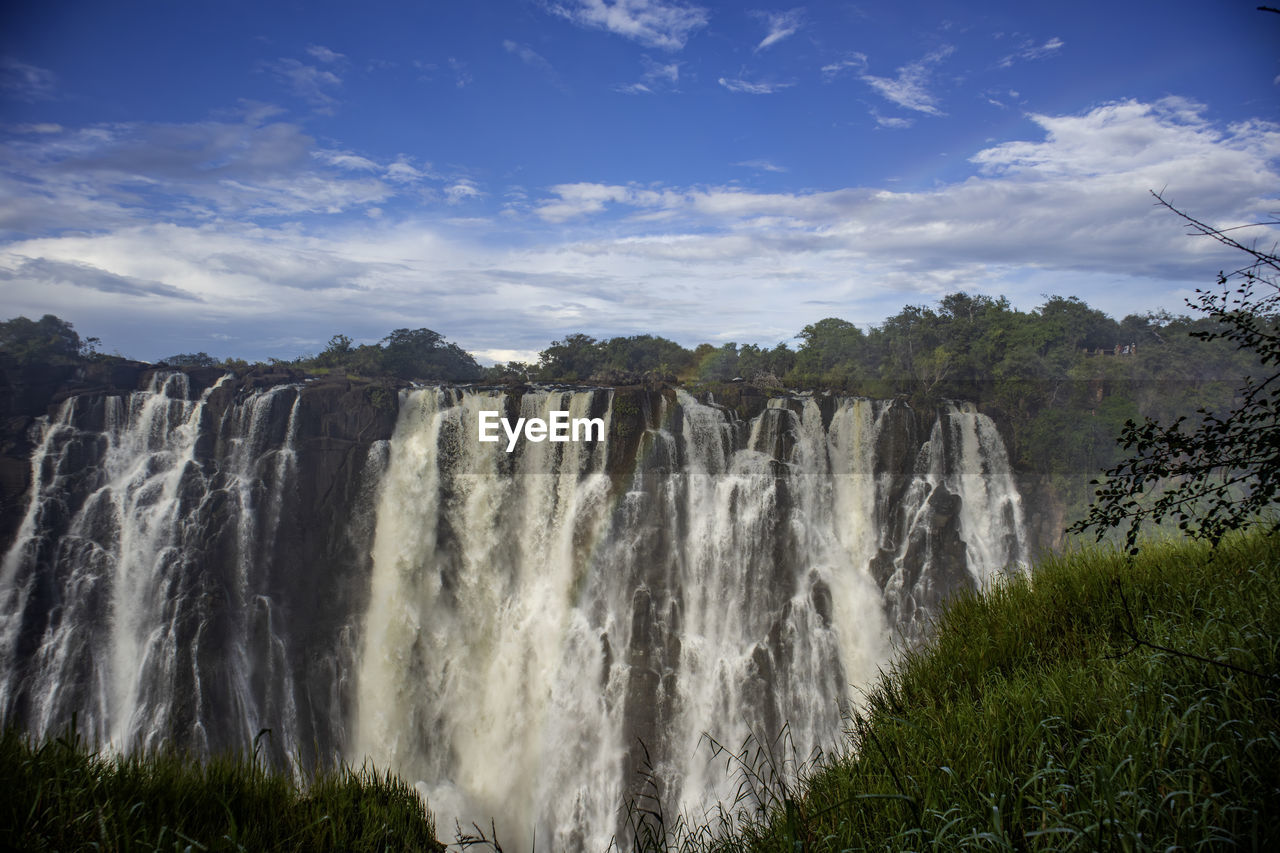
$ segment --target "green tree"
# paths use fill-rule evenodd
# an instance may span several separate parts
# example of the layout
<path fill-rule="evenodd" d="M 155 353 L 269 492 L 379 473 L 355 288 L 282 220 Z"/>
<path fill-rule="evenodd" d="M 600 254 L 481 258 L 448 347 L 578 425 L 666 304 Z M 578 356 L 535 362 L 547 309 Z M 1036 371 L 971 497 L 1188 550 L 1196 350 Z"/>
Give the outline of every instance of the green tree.
<path fill-rule="evenodd" d="M 317 366 L 330 368 L 350 366 L 351 358 L 355 351 L 351 337 L 340 333 L 332 336 L 327 346 L 314 360 Z"/>
<path fill-rule="evenodd" d="M 22 364 L 47 363 L 68 363 L 80 359 L 81 339 L 71 323 L 51 314 L 46 314 L 37 322 L 21 316 L 0 323 L 0 352 L 5 352 Z"/>
<path fill-rule="evenodd" d="M 754 344 L 743 345 L 738 350 L 737 373 L 748 380 L 757 381 L 764 380 L 782 384 L 782 377 L 791 370 L 795 362 L 795 354 L 783 343 L 779 343 L 772 349 L 766 349 Z"/>
<path fill-rule="evenodd" d="M 848 387 L 851 382 L 875 367 L 871 362 L 866 335 L 854 324 L 840 318 L 826 318 L 804 328 L 798 335 L 802 342 L 794 357 L 794 363 L 787 376 L 790 383 L 802 386 Z"/>
<path fill-rule="evenodd" d="M 173 367 L 215 367 L 220 364 L 219 360 L 205 352 L 201 351 L 196 353 L 185 353 L 172 355 L 162 359 L 161 363 Z"/>
<path fill-rule="evenodd" d="M 382 340 L 381 367 L 385 372 L 402 379 L 473 381 L 481 376 L 481 368 L 471 355 L 453 343 L 448 342 L 437 332 L 424 328 L 414 329 L 396 329 Z"/>
<path fill-rule="evenodd" d="M 699 361 L 697 378 L 701 381 L 718 382 L 727 382 L 738 376 L 738 351 L 736 342 L 728 342 L 717 348 L 710 347 Z"/>
<path fill-rule="evenodd" d="M 511 361 L 504 363 L 498 363 L 490 367 L 483 369 L 482 381 L 489 383 L 502 383 L 517 382 L 522 383 L 531 381 L 533 374 L 533 367 L 527 363 L 515 361 Z"/>
<path fill-rule="evenodd" d="M 1158 524 L 1168 517 L 1193 537 L 1206 539 L 1216 545 L 1228 531 L 1256 522 L 1275 509 L 1280 486 L 1280 354 L 1280 256 L 1238 243 L 1236 239 L 1175 209 L 1157 194 L 1158 201 L 1186 220 L 1194 233 L 1206 236 L 1249 255 L 1249 264 L 1233 273 L 1219 273 L 1217 290 L 1201 290 L 1192 306 L 1217 323 L 1214 329 L 1192 331 L 1192 336 L 1203 341 L 1225 340 L 1254 355 L 1266 374 L 1260 380 L 1248 376 L 1237 392 L 1237 404 L 1217 411 L 1201 408 L 1197 422 L 1183 416 L 1166 425 L 1150 418 L 1126 421 L 1118 442 L 1132 454 L 1107 470 L 1087 517 L 1071 526 L 1072 531 L 1095 529 L 1099 540 L 1112 528 L 1126 526 L 1126 548 L 1136 554 L 1138 534 L 1146 521 Z M 1268 523 L 1278 525 L 1273 514 Z"/>
<path fill-rule="evenodd" d="M 555 341 L 540 353 L 537 371 L 537 378 L 544 381 L 564 381 L 571 382 L 586 381 L 604 366 L 605 358 L 602 344 L 591 336 L 581 333 L 575 333 L 567 336 L 562 340 Z"/>
<path fill-rule="evenodd" d="M 611 369 L 636 373 L 658 371 L 665 367 L 669 371 L 681 370 L 692 362 L 692 353 L 673 341 L 661 337 L 645 334 L 627 337 L 615 337 L 604 343 L 602 347 L 605 364 Z"/>

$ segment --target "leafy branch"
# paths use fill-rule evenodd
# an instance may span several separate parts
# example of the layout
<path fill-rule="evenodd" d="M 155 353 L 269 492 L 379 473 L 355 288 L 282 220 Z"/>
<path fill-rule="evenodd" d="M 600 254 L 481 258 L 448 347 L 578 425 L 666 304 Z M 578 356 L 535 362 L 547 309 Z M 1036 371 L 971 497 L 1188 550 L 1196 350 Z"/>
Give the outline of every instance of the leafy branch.
<path fill-rule="evenodd" d="M 1274 507 L 1280 492 L 1280 371 L 1259 379 L 1247 377 L 1237 392 L 1235 407 L 1222 414 L 1200 408 L 1198 424 L 1181 417 L 1166 426 L 1148 417 L 1141 423 L 1127 420 L 1117 441 L 1130 455 L 1104 472 L 1088 515 L 1067 529 L 1079 533 L 1094 527 L 1100 541 L 1108 530 L 1127 524 L 1125 545 L 1130 553 L 1137 553 L 1137 537 L 1144 523 L 1174 519 L 1179 529 L 1216 545 L 1227 532 L 1258 520 Z M 1193 234 L 1207 236 L 1250 257 L 1248 263 L 1231 273 L 1218 273 L 1218 290 L 1197 290 L 1197 299 L 1187 303 L 1218 323 L 1218 328 L 1191 332 L 1192 336 L 1205 341 L 1226 340 L 1253 354 L 1264 368 L 1280 365 L 1280 258 L 1273 252 L 1242 244 L 1225 230 L 1212 227 L 1175 208 L 1158 193 L 1152 193 L 1159 203 L 1185 220 Z"/>

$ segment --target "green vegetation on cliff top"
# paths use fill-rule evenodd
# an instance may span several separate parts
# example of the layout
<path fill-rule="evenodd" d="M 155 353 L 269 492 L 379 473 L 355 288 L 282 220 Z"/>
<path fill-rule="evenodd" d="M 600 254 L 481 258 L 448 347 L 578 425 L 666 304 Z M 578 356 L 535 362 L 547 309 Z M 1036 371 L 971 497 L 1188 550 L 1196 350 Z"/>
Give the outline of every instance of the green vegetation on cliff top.
<path fill-rule="evenodd" d="M 742 379 L 761 391 L 795 388 L 821 389 L 885 399 L 903 395 L 922 407 L 946 398 L 973 401 L 998 423 L 1016 470 L 1044 478 L 1062 501 L 1066 521 L 1082 515 L 1093 496 L 1087 480 L 1121 460 L 1115 438 L 1129 419 L 1168 422 L 1201 409 L 1228 410 L 1244 377 L 1260 373 L 1257 360 L 1228 340 L 1195 340 L 1219 327 L 1214 318 L 1147 314 L 1116 320 L 1074 298 L 1052 297 L 1032 312 L 1016 311 L 1005 299 L 954 293 L 932 306 L 909 306 L 878 325 L 865 328 L 839 318 L 822 319 L 798 332 L 798 347 L 701 343 L 692 350 L 652 334 L 599 340 L 581 333 L 550 343 L 535 364 L 510 363 L 482 369 L 469 354 L 431 329 L 397 329 L 377 344 L 356 345 L 347 335 L 335 334 L 323 352 L 273 364 L 312 373 L 408 379 L 501 382 L 549 381 L 609 384 L 668 381 L 697 385 Z M 0 349 L 21 361 L 103 358 L 65 322 L 48 315 L 37 322 L 19 318 L 0 323 Z M 165 359 L 170 366 L 248 369 L 248 363 L 191 352 Z"/>

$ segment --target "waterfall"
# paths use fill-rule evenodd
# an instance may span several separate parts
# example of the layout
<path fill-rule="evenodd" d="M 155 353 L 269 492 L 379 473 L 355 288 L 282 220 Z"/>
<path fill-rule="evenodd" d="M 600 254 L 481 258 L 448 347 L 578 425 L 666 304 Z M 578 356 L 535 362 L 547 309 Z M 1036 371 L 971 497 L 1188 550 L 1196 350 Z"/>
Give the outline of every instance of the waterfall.
<path fill-rule="evenodd" d="M 267 728 L 266 754 L 302 776 L 315 760 L 370 761 L 415 783 L 447 837 L 454 825 L 495 821 L 504 843 L 516 849 L 603 850 L 626 830 L 625 803 L 645 795 L 695 817 L 734 796 L 738 781 L 711 746 L 775 748 L 788 763 L 838 742 L 843 715 L 899 644 L 917 642 L 949 593 L 1027 569 L 1022 510 L 1003 444 L 991 420 L 960 402 L 922 416 L 901 402 L 800 394 L 760 401 L 749 416 L 679 390 L 416 388 L 388 401 L 349 383 L 345 390 L 222 379 L 201 391 L 182 373 L 158 374 L 143 391 L 71 395 L 43 423 L 32 459 L 30 501 L 0 568 L 0 715 L 40 737 L 56 735 L 76 714 L 80 730 L 101 746 L 128 751 L 173 744 L 203 753 L 250 747 Z M 483 412 L 511 419 L 599 419 L 605 434 L 583 441 L 478 441 Z"/>
<path fill-rule="evenodd" d="M 889 655 L 894 628 L 917 637 L 939 600 L 939 562 L 963 548 L 959 570 L 977 584 L 1025 561 L 1017 497 L 990 420 L 963 406 L 947 406 L 904 477 L 880 463 L 887 426 L 904 407 L 858 399 L 838 400 L 826 423 L 816 397 L 778 398 L 749 423 L 680 391 L 648 415 L 630 466 L 612 465 L 613 445 L 526 443 L 514 453 L 475 440 L 479 411 L 511 408 L 500 393 L 425 388 L 405 395 L 380 496 L 352 757 L 396 768 L 417 784 L 444 827 L 498 818 L 503 838 L 548 849 L 604 849 L 621 826 L 619 807 L 628 797 L 655 792 L 671 810 L 699 814 L 715 802 L 731 800 L 738 780 L 714 759 L 710 740 L 735 751 L 745 744 L 771 745 L 786 726 L 790 761 L 833 742 L 855 686 L 867 684 Z M 612 412 L 612 391 L 530 392 L 520 399 L 520 416 L 546 416 L 554 409 Z M 880 584 L 869 567 L 879 556 L 891 572 Z"/>
<path fill-rule="evenodd" d="M 617 689 L 600 665 L 602 630 L 613 630 L 615 583 L 583 573 L 607 523 L 608 477 L 602 473 L 604 446 L 587 443 L 526 444 L 517 455 L 476 440 L 479 410 L 503 409 L 503 401 L 489 394 L 432 389 L 412 393 L 404 399 L 379 502 L 373 548 L 372 588 L 358 688 L 359 710 L 352 757 L 395 768 L 422 786 L 443 827 L 452 826 L 451 817 L 503 816 L 505 825 L 524 828 L 551 810 L 575 809 L 583 823 L 607 826 L 620 797 L 609 751 L 618 740 Z M 585 414 L 595 395 L 546 392 L 522 397 L 520 416 L 547 416 L 554 408 Z M 600 600 L 598 608 L 576 606 L 583 598 Z M 605 590 L 584 589 L 603 582 Z"/>
<path fill-rule="evenodd" d="M 280 386 L 252 394 L 214 419 L 206 404 L 227 382 L 226 377 L 193 399 L 185 374 L 156 375 L 147 389 L 124 397 L 70 397 L 47 423 L 32 462 L 32 497 L 20 531 L 0 570 L 0 706 L 6 719 L 21 718 L 34 736 L 58 735 L 75 713 L 80 731 L 92 742 L 128 751 L 172 744 L 201 751 L 246 748 L 267 719 L 281 745 L 298 742 L 294 692 L 284 663 L 286 638 L 276 628 L 278 605 L 267 591 L 275 534 L 295 462 L 292 446 L 299 395 L 295 387 Z M 277 755 L 292 762 L 292 751 L 280 748 Z"/>

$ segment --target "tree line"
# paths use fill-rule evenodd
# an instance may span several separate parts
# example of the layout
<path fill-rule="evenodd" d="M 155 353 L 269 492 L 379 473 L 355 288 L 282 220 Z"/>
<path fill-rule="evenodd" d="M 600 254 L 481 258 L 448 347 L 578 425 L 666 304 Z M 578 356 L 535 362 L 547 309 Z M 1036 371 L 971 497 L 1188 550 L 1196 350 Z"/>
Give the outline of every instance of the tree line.
<path fill-rule="evenodd" d="M 931 306 L 908 306 L 881 323 L 865 327 L 833 316 L 803 327 L 794 345 L 700 344 L 691 348 L 651 334 L 599 339 L 579 332 L 548 344 L 534 363 L 511 362 L 483 368 L 472 355 L 431 329 L 398 329 L 373 344 L 357 344 L 345 334 L 335 334 L 321 352 L 271 364 L 322 374 L 335 372 L 413 380 L 499 383 L 528 382 L 623 384 L 668 382 L 696 386 L 738 380 L 766 392 L 787 389 L 825 390 L 876 398 L 900 398 L 924 408 L 946 399 L 969 400 L 993 416 L 1002 429 L 1016 469 L 1058 479 L 1072 509 L 1081 510 L 1090 500 L 1087 477 L 1120 461 L 1121 450 L 1114 440 L 1128 421 L 1146 418 L 1167 421 L 1203 410 L 1230 409 L 1242 378 L 1257 371 L 1257 355 L 1224 339 L 1210 337 L 1219 321 L 1157 312 L 1114 319 L 1074 297 L 1051 297 L 1033 311 L 1017 311 L 1005 298 L 953 293 Z M 36 322 L 22 317 L 0 323 L 0 349 L 21 362 L 103 359 L 98 338 L 81 339 L 70 323 L 48 314 Z M 170 366 L 248 368 L 247 362 L 199 353 L 176 354 L 162 361 Z"/>

